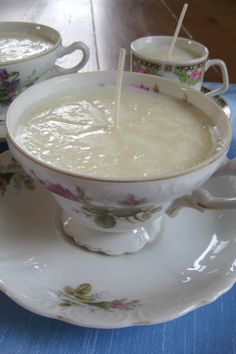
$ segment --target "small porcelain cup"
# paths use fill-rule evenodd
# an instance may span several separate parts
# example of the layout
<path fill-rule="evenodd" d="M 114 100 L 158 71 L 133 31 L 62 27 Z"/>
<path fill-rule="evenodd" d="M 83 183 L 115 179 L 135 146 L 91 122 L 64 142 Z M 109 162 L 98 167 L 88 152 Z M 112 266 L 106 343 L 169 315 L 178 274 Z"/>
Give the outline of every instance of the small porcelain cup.
<path fill-rule="evenodd" d="M 54 167 L 33 157 L 30 152 L 26 151 L 17 138 L 18 132 L 17 127 L 25 117 L 26 112 L 43 104 L 44 100 L 54 99 L 56 95 L 63 95 L 74 94 L 80 91 L 97 90 L 98 96 L 100 90 L 107 86 L 115 85 L 116 72 L 89 72 L 57 77 L 37 84 L 22 93 L 11 105 L 8 111 L 6 121 L 8 144 L 13 155 L 20 163 L 28 174 L 38 181 L 52 193 L 62 210 L 61 219 L 65 232 L 73 237 L 77 243 L 94 251 L 100 251 L 112 255 L 138 251 L 148 242 L 154 239 L 160 230 L 164 218 L 163 214 L 173 215 L 178 208 L 184 206 L 189 206 L 199 209 L 236 208 L 236 198 L 216 198 L 203 189 L 198 188 L 216 172 L 235 174 L 236 169 L 235 160 L 228 161 L 226 157 L 229 147 L 232 134 L 231 123 L 228 117 L 219 106 L 204 94 L 173 81 L 163 78 L 144 74 L 132 73 L 124 73 L 124 86 L 136 86 L 142 92 L 148 90 L 153 91 L 157 95 L 161 93 L 174 97 L 188 105 L 192 105 L 207 114 L 217 128 L 221 137 L 221 142 L 203 162 L 190 168 L 159 177 L 130 179 L 125 180 L 101 178 L 96 178 L 71 172 L 61 168 Z"/>
<path fill-rule="evenodd" d="M 208 49 L 203 45 L 195 41 L 185 38 L 180 37 L 177 39 L 172 58 L 170 58 L 166 55 L 163 56 L 163 50 L 168 49 L 173 37 L 169 36 L 150 36 L 137 39 L 131 43 L 131 71 L 155 75 L 167 78 L 178 82 L 184 84 L 197 90 L 201 90 L 204 74 L 211 66 L 218 66 L 221 72 L 223 81 L 221 87 L 209 92 L 207 95 L 212 96 L 218 95 L 226 91 L 229 85 L 228 73 L 225 63 L 219 59 L 208 59 L 209 53 Z"/>
<path fill-rule="evenodd" d="M 20 22 L 0 22 L 0 36 L 4 38 L 4 33 L 21 33 L 25 34 L 36 35 L 52 43 L 52 46 L 47 50 L 34 55 L 13 61 L 2 61 L 0 52 L 0 115 L 1 120 L 5 120 L 5 114 L 9 104 L 13 101 L 14 98 L 26 88 L 33 84 L 34 82 L 39 81 L 55 76 L 73 73 L 81 69 L 87 62 L 89 58 L 89 49 L 83 42 L 75 42 L 67 47 L 62 46 L 62 39 L 59 32 L 52 28 L 41 24 Z M 82 58 L 78 64 L 71 68 L 65 69 L 55 64 L 58 58 L 74 52 L 76 50 L 82 51 Z"/>

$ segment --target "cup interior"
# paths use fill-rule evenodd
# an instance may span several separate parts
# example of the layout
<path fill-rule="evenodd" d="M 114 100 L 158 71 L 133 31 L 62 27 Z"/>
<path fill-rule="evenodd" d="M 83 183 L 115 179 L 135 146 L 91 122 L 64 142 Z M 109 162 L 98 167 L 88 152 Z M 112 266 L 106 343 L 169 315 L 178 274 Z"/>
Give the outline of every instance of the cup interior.
<path fill-rule="evenodd" d="M 86 73 L 78 73 L 55 78 L 45 81 L 33 86 L 17 97 L 11 105 L 8 111 L 6 120 L 7 138 L 12 145 L 19 151 L 36 162 L 56 171 L 65 173 L 76 177 L 78 174 L 56 167 L 54 167 L 33 157 L 30 152 L 26 151 L 17 138 L 19 124 L 23 121 L 26 114 L 38 107 L 45 101 L 52 100 L 56 97 L 75 93 L 79 90 L 99 89 L 107 85 L 114 85 L 116 78 L 116 72 L 90 72 Z M 132 85 L 144 87 L 152 90 L 153 87 L 158 87 L 159 92 L 189 103 L 197 108 L 208 116 L 216 127 L 221 138 L 220 142 L 210 156 L 209 156 L 201 163 L 185 170 L 185 174 L 199 169 L 209 164 L 227 152 L 231 140 L 232 134 L 230 120 L 218 105 L 202 93 L 167 79 L 154 76 L 137 73 L 126 72 L 124 75 L 124 85 Z M 164 178 L 175 177 L 184 173 L 183 171 L 176 171 Z M 88 178 L 88 176 L 84 176 L 78 175 L 82 178 Z"/>
<path fill-rule="evenodd" d="M 169 59 L 167 60 L 157 59 L 150 53 L 150 49 L 156 48 L 157 49 L 163 46 L 170 46 L 173 37 L 169 36 L 150 36 L 146 37 L 142 37 L 137 39 L 131 43 L 131 49 L 134 54 L 142 59 L 155 63 L 156 62 L 167 62 L 172 63 L 179 62 L 189 64 L 193 64 L 207 60 L 208 54 L 208 50 L 205 46 L 198 42 L 186 38 L 178 37 L 176 43 L 175 47 L 182 49 L 187 52 L 190 52 L 194 54 L 194 59 L 190 60 L 173 60 Z"/>
<path fill-rule="evenodd" d="M 32 59 L 32 57 L 36 57 L 47 54 L 49 52 L 53 50 L 59 45 L 61 41 L 61 37 L 59 33 L 54 29 L 48 26 L 43 25 L 41 24 L 26 22 L 0 22 L 0 36 L 4 36 L 4 33 L 19 33 L 39 36 L 43 39 L 52 43 L 52 47 L 42 53 L 36 54 L 26 59 L 19 59 L 5 63 L 0 61 L 0 65 L 4 64 L 4 66 L 15 63 L 16 62 L 20 62 Z"/>

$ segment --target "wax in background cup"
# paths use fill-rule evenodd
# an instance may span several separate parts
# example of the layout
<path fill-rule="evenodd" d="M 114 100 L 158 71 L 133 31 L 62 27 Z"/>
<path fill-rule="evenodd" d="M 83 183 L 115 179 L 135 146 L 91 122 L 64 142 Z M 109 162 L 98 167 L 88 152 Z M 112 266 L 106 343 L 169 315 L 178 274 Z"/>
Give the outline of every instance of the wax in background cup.
<path fill-rule="evenodd" d="M 200 91 L 202 86 L 205 72 L 212 66 L 218 66 L 221 72 L 223 81 L 220 87 L 206 94 L 210 96 L 213 96 L 221 94 L 227 90 L 229 85 L 228 73 L 225 63 L 219 59 L 208 59 L 209 53 L 208 49 L 202 44 L 192 40 L 185 38 L 178 37 L 175 46 L 172 57 L 170 58 L 166 55 L 163 59 L 163 47 L 167 49 L 170 45 L 173 37 L 169 36 L 149 36 L 134 40 L 131 44 L 131 71 L 136 72 L 155 75 L 171 79 Z M 183 56 L 181 59 L 181 51 Z"/>
<path fill-rule="evenodd" d="M 1 117 L 5 113 L 8 106 L 15 98 L 19 94 L 37 81 L 41 81 L 58 75 L 62 75 L 76 72 L 82 68 L 87 62 L 89 58 L 89 48 L 82 42 L 74 42 L 65 48 L 62 44 L 62 39 L 60 33 L 53 28 L 41 24 L 22 22 L 0 22 L 0 36 L 4 36 L 4 33 L 15 33 L 32 34 L 41 37 L 50 42 L 52 42 L 52 46 L 47 50 L 37 54 L 13 61 L 9 61 L 1 62 L 1 52 L 0 55 L 0 113 Z M 57 59 L 74 52 L 76 50 L 82 51 L 82 58 L 78 64 L 68 69 L 55 65 Z"/>
<path fill-rule="evenodd" d="M 17 138 L 18 132 L 18 125 L 28 112 L 39 106 L 43 100 L 54 99 L 56 95 L 83 92 L 90 89 L 99 93 L 105 87 L 115 85 L 116 72 L 89 72 L 69 75 L 48 80 L 35 85 L 24 92 L 12 103 L 8 111 L 6 121 L 8 143 L 13 156 L 17 159 L 28 174 L 51 192 L 61 208 L 61 221 L 65 232 L 74 238 L 77 243 L 93 251 L 100 251 L 110 255 L 117 255 L 138 251 L 147 243 L 152 241 L 161 232 L 165 212 L 170 216 L 175 215 L 177 210 L 185 205 L 201 210 L 208 209 L 236 208 L 236 198 L 217 198 L 213 196 L 206 190 L 199 187 L 216 172 L 224 174 L 234 175 L 236 171 L 236 159 L 229 161 L 226 156 L 229 148 L 232 136 L 232 130 L 229 118 L 218 105 L 204 94 L 173 81 L 151 75 L 124 72 L 123 85 L 137 87 L 142 92 L 152 91 L 157 95 L 161 93 L 174 97 L 197 108 L 208 116 L 216 127 L 221 137 L 221 144 L 202 162 L 187 169 L 176 171 L 160 177 L 130 179 L 124 180 L 92 177 L 68 171 L 62 168 L 54 167 L 37 159 L 23 147 Z"/>

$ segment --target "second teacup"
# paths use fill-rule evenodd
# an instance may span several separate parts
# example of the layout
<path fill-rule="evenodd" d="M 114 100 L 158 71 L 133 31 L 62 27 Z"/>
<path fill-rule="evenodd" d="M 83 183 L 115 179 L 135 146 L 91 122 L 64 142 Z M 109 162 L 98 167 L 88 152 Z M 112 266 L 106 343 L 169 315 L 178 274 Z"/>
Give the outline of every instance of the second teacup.
<path fill-rule="evenodd" d="M 20 95 L 12 104 L 7 113 L 7 140 L 14 157 L 19 161 L 27 173 L 38 181 L 52 193 L 62 210 L 61 221 L 65 232 L 74 238 L 78 244 L 94 251 L 99 251 L 112 255 L 135 252 L 159 235 L 165 218 L 164 212 L 172 217 L 181 206 L 189 206 L 200 210 L 230 208 L 236 208 L 236 198 L 216 198 L 200 186 L 217 171 L 218 173 L 234 175 L 236 170 L 236 160 L 227 161 L 226 156 L 232 136 L 231 122 L 221 108 L 210 99 L 201 93 L 172 81 L 154 76 L 134 73 L 124 73 L 120 128 L 116 131 L 112 115 L 113 100 L 116 72 L 89 72 L 53 78 L 35 85 Z"/>
<path fill-rule="evenodd" d="M 21 22 L 0 22 L 0 115 L 4 115 L 8 105 L 12 102 L 14 98 L 26 88 L 31 85 L 36 81 L 40 81 L 51 77 L 75 72 L 81 69 L 87 63 L 89 56 L 89 48 L 82 42 L 74 42 L 66 48 L 62 44 L 62 39 L 59 32 L 52 28 L 41 24 Z M 68 69 L 55 65 L 57 59 L 75 51 L 76 50 L 82 51 L 82 58 L 78 64 Z M 5 118 L 1 117 L 2 121 Z"/>
<path fill-rule="evenodd" d="M 222 74 L 223 81 L 222 86 L 208 93 L 209 97 L 220 94 L 224 92 L 228 89 L 229 82 L 227 69 L 225 63 L 219 59 L 208 59 L 209 51 L 205 46 L 195 41 L 185 38 L 178 38 L 171 57 L 168 57 L 168 52 L 173 37 L 169 36 L 150 36 L 137 39 L 131 43 L 131 71 L 138 72 L 160 76 L 182 83 L 195 89 L 200 90 L 203 82 L 204 74 L 211 66 L 218 66 Z"/>

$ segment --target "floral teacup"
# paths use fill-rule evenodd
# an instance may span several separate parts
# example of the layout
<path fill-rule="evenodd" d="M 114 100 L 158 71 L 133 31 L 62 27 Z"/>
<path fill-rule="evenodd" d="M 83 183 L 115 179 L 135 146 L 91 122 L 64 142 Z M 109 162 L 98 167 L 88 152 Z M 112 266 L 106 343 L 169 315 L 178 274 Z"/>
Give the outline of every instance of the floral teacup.
<path fill-rule="evenodd" d="M 89 56 L 89 49 L 83 42 L 75 42 L 67 47 L 63 47 L 60 33 L 52 28 L 41 24 L 20 22 L 0 22 L 0 38 L 4 40 L 4 36 L 8 36 L 12 33 L 22 35 L 33 35 L 46 40 L 51 43 L 50 47 L 46 50 L 25 57 L 14 60 L 7 60 L 3 55 L 4 49 L 0 55 L 0 119 L 4 121 L 6 111 L 8 106 L 18 94 L 19 94 L 26 88 L 30 86 L 37 81 L 46 79 L 54 76 L 67 74 L 76 72 L 80 69 L 87 63 Z M 71 68 L 67 69 L 54 65 L 57 59 L 73 52 L 77 50 L 82 51 L 82 58 L 78 64 Z M 16 51 L 14 48 L 14 54 Z M 11 53 L 9 50 L 9 56 Z"/>
<path fill-rule="evenodd" d="M 223 81 L 222 86 L 208 93 L 209 96 L 214 96 L 224 92 L 228 89 L 229 82 L 227 69 L 225 63 L 219 59 L 208 60 L 209 51 L 205 46 L 195 41 L 184 38 L 178 38 L 173 52 L 174 53 L 173 57 L 168 58 L 168 55 L 163 55 L 163 49 L 168 49 L 173 37 L 167 36 L 149 36 L 137 39 L 131 43 L 131 71 L 138 72 L 160 76 L 171 79 L 191 87 L 197 90 L 200 90 L 203 82 L 204 74 L 211 66 L 218 66 L 222 74 Z"/>
<path fill-rule="evenodd" d="M 218 129 L 221 139 L 221 144 L 201 163 L 187 169 L 171 173 L 166 176 L 157 178 L 124 180 L 91 177 L 71 172 L 61 168 L 54 167 L 33 157 L 30 152 L 26 151 L 17 138 L 17 129 L 26 112 L 36 107 L 40 107 L 41 101 L 53 99 L 57 95 L 71 93 L 86 89 L 97 90 L 99 97 L 99 90 L 115 84 L 116 72 L 89 72 L 58 77 L 37 84 L 27 90 L 14 100 L 8 111 L 6 121 L 8 144 L 13 155 L 20 163 L 28 174 L 38 181 L 51 192 L 62 209 L 61 218 L 65 232 L 73 237 L 77 243 L 95 251 L 101 251 L 111 255 L 117 255 L 127 252 L 134 252 L 139 250 L 148 242 L 154 239 L 162 227 L 164 212 L 173 215 L 180 206 L 190 206 L 199 209 L 229 208 L 236 207 L 236 199 L 215 198 L 203 189 L 197 189 L 220 168 L 222 173 L 227 173 L 227 168 L 231 174 L 235 173 L 234 160 L 230 162 L 225 158 L 230 144 L 232 131 L 230 121 L 221 108 L 204 94 L 173 81 L 167 79 L 149 75 L 134 73 L 124 73 L 124 85 L 139 87 L 142 93 L 143 89 L 155 92 L 158 96 L 159 92 L 177 98 L 187 104 L 191 104 L 208 115 Z"/>

